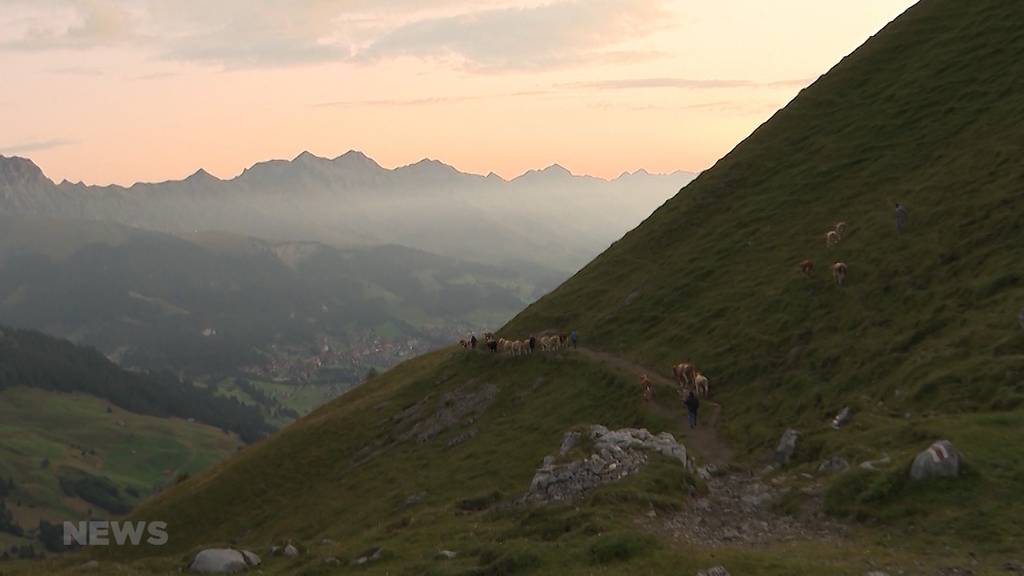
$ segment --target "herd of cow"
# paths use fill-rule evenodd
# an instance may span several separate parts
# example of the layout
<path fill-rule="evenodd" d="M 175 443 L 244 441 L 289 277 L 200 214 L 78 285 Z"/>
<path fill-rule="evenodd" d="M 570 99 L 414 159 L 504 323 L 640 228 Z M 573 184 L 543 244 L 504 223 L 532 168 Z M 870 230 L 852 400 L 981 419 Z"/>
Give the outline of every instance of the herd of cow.
<path fill-rule="evenodd" d="M 483 345 L 492 352 L 507 354 L 513 356 L 525 355 L 538 351 L 554 351 L 569 347 L 571 340 L 569 335 L 563 334 L 546 335 L 539 338 L 533 336 L 522 340 L 512 340 L 504 338 L 495 338 L 493 334 L 484 334 Z M 479 342 L 474 335 L 468 340 L 460 340 L 460 346 L 467 349 L 476 349 Z"/>
<path fill-rule="evenodd" d="M 833 229 L 827 232 L 825 235 L 826 248 L 831 248 L 837 245 L 846 234 L 847 226 L 846 222 L 839 222 L 834 225 Z M 834 262 L 831 269 L 834 279 L 839 286 L 844 286 L 848 272 L 847 264 L 843 262 Z M 814 268 L 814 264 L 812 260 L 807 259 L 800 263 L 801 272 L 808 277 L 813 273 Z"/>

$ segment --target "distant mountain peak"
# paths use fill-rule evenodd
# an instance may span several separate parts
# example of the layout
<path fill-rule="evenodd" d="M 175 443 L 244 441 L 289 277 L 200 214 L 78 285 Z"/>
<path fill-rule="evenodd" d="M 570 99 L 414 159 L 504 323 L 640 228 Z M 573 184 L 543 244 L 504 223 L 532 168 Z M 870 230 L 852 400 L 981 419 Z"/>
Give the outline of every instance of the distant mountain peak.
<path fill-rule="evenodd" d="M 28 184 L 54 184 L 44 174 L 40 168 L 31 160 L 27 158 L 16 156 L 6 156 L 0 155 L 0 185 L 6 183 L 11 185 Z"/>
<path fill-rule="evenodd" d="M 312 161 L 325 160 L 325 158 L 322 158 L 306 150 L 297 155 L 291 162 L 308 162 Z"/>
<path fill-rule="evenodd" d="M 201 167 L 195 172 L 191 175 L 184 179 L 189 182 L 199 182 L 220 181 L 220 179 L 214 176 Z"/>

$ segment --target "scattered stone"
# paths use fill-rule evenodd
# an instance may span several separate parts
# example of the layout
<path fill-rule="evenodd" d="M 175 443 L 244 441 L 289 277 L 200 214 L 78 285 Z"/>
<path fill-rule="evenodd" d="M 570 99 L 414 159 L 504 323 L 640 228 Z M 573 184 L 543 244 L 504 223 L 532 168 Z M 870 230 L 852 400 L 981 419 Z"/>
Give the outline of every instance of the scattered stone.
<path fill-rule="evenodd" d="M 284 547 L 283 552 L 284 557 L 295 557 L 299 556 L 299 550 L 293 545 L 290 543 Z"/>
<path fill-rule="evenodd" d="M 473 426 L 472 428 L 465 430 L 448 440 L 445 447 L 450 448 L 460 445 L 473 438 L 479 433 L 479 429 Z"/>
<path fill-rule="evenodd" d="M 338 558 L 331 556 L 325 558 L 323 562 L 327 565 L 332 566 L 340 566 L 341 562 Z"/>
<path fill-rule="evenodd" d="M 775 462 L 781 466 L 789 464 L 796 450 L 799 437 L 799 432 L 793 429 L 788 429 L 782 435 L 775 452 Z"/>
<path fill-rule="evenodd" d="M 352 561 L 352 565 L 364 565 L 379 560 L 383 554 L 383 549 L 379 547 L 374 547 L 367 551 L 356 559 Z"/>
<path fill-rule="evenodd" d="M 404 507 L 409 508 L 417 505 L 421 503 L 425 498 L 425 494 L 421 493 L 408 496 L 403 503 Z"/>
<path fill-rule="evenodd" d="M 238 573 L 260 564 L 259 557 L 250 552 L 226 548 L 224 549 L 208 549 L 200 551 L 195 557 L 189 567 L 189 571 L 201 573 Z"/>
<path fill-rule="evenodd" d="M 832 427 L 837 430 L 841 428 L 847 424 L 851 417 L 850 407 L 846 406 L 835 416 L 832 422 Z"/>
<path fill-rule="evenodd" d="M 880 468 L 879 467 L 887 465 L 891 463 L 891 458 L 886 454 L 883 458 L 876 460 L 863 462 L 858 466 L 862 469 L 876 471 Z"/>
<path fill-rule="evenodd" d="M 702 480 L 706 482 L 710 481 L 718 472 L 717 468 L 712 464 L 708 464 L 697 468 L 696 473 L 698 477 Z"/>
<path fill-rule="evenodd" d="M 827 474 L 832 474 L 844 471 L 850 467 L 848 461 L 838 456 L 833 456 L 819 464 L 818 471 Z"/>
<path fill-rule="evenodd" d="M 449 550 L 439 550 L 435 556 L 436 559 L 443 560 L 453 560 L 457 557 L 457 553 L 453 551 Z"/>
<path fill-rule="evenodd" d="M 647 463 L 647 452 L 654 452 L 687 465 L 686 449 L 668 432 L 655 436 L 645 429 L 624 429 L 612 431 L 603 426 L 595 425 L 589 430 L 589 436 L 593 443 L 593 453 L 584 459 L 556 465 L 554 456 L 547 456 L 534 475 L 529 489 L 522 502 L 546 502 L 571 500 L 598 486 L 619 480 L 637 472 Z M 576 445 L 580 433 L 570 432 L 563 438 L 562 447 Z"/>
<path fill-rule="evenodd" d="M 727 569 L 722 566 L 716 566 L 705 570 L 697 571 L 697 576 L 731 576 Z"/>
<path fill-rule="evenodd" d="M 918 480 L 939 477 L 958 477 L 962 456 L 948 440 L 941 440 L 934 443 L 927 449 L 918 454 L 911 467 L 910 473 L 911 479 Z"/>
<path fill-rule="evenodd" d="M 99 562 L 95 560 L 91 560 L 84 563 L 78 567 L 78 571 L 87 571 L 98 570 L 99 566 Z"/>
<path fill-rule="evenodd" d="M 560 456 L 565 456 L 577 443 L 581 436 L 579 432 L 572 431 L 565 434 L 561 445 L 559 451 Z"/>

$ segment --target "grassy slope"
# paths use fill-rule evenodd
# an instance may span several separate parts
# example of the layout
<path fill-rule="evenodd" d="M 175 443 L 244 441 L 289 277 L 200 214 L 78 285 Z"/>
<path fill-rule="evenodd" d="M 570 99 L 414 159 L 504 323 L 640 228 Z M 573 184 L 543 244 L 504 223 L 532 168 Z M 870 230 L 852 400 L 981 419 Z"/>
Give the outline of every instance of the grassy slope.
<path fill-rule="evenodd" d="M 889 453 L 900 463 L 938 437 L 947 436 L 962 447 L 976 474 L 955 490 L 878 500 L 854 514 L 891 517 L 900 507 L 941 503 L 947 523 L 929 529 L 1002 548 L 1023 545 L 1022 528 L 1010 519 L 1024 512 L 1016 495 L 1023 490 L 1024 337 L 1015 319 L 1024 299 L 1020 262 L 1024 260 L 1024 164 L 1024 99 L 1019 57 L 1024 49 L 1024 4 L 996 1 L 931 0 L 919 4 L 809 88 L 728 155 L 562 287 L 517 317 L 506 330 L 518 334 L 552 326 L 577 327 L 586 343 L 660 368 L 689 357 L 707 371 L 725 407 L 724 420 L 734 444 L 752 456 L 765 453 L 787 426 L 811 432 L 801 456 L 807 461 L 834 453 L 863 458 Z M 841 435 L 825 432 L 827 419 L 847 403 L 858 412 L 856 425 Z M 848 221 L 852 231 L 839 247 L 827 251 L 822 236 L 838 220 Z M 834 259 L 849 263 L 851 280 L 845 290 L 834 287 L 827 268 Z M 896 237 L 893 201 L 902 200 L 911 212 L 909 233 Z M 797 262 L 812 257 L 819 269 L 809 281 L 797 272 Z"/>
<path fill-rule="evenodd" d="M 126 502 L 135 501 L 123 491 L 130 487 L 145 497 L 155 488 L 173 481 L 178 474 L 197 472 L 231 455 L 241 445 L 237 439 L 209 426 L 180 420 L 137 415 L 115 407 L 107 414 L 108 403 L 89 395 L 56 393 L 37 389 L 14 388 L 0 391 L 0 477 L 14 479 L 17 490 L 8 502 L 19 524 L 25 529 L 35 529 L 40 518 L 55 522 L 82 517 L 91 507 L 102 517 L 104 513 L 84 501 L 68 498 L 61 491 L 55 472 L 59 468 L 67 466 L 108 478 L 120 488 Z M 15 505 L 18 500 L 33 503 L 32 507 Z M 46 457 L 50 465 L 44 469 L 39 464 Z"/>
<path fill-rule="evenodd" d="M 684 474 L 662 461 L 637 478 L 604 489 L 576 507 L 465 513 L 456 502 L 498 490 L 507 500 L 524 489 L 542 456 L 555 450 L 564 430 L 583 424 L 636 425 L 677 431 L 678 420 L 664 417 L 674 399 L 662 389 L 660 410 L 640 409 L 634 383 L 575 357 L 514 360 L 444 351 L 413 360 L 313 413 L 263 444 L 148 503 L 139 516 L 171 520 L 172 546 L 158 551 L 117 551 L 139 569 L 174 570 L 184 550 L 231 541 L 258 548 L 282 538 L 296 538 L 314 553 L 295 561 L 273 560 L 267 573 L 347 573 L 356 568 L 329 569 L 315 559 L 330 553 L 350 560 L 370 545 L 385 545 L 386 559 L 365 573 L 511 574 L 532 571 L 564 574 L 691 573 L 698 567 L 724 562 L 737 574 L 858 574 L 887 563 L 926 574 L 929 562 L 963 562 L 976 553 L 982 574 L 1021 548 L 1022 453 L 1024 338 L 1014 323 L 1024 292 L 1016 267 L 1021 255 L 1024 107 L 1017 55 L 1024 52 L 1024 6 L 997 0 L 929 0 L 919 5 L 809 89 L 708 172 L 570 281 L 515 319 L 504 331 L 518 335 L 546 328 L 578 328 L 585 344 L 661 368 L 691 357 L 709 374 L 723 406 L 723 423 L 743 461 L 757 466 L 785 426 L 804 430 L 796 471 L 811 471 L 820 458 L 837 452 L 856 462 L 889 453 L 894 463 L 878 474 L 849 473 L 836 480 L 828 497 L 831 510 L 863 519 L 843 545 L 790 544 L 754 550 L 677 548 L 637 533 L 632 519 L 650 507 L 672 510 L 686 494 Z M 385 441 L 403 428 L 391 418 L 427 395 L 485 385 L 499 386 L 498 402 L 481 417 L 478 436 L 457 448 L 444 448 L 451 432 L 426 444 Z M 909 456 L 939 436 L 948 436 L 965 451 L 969 469 L 962 480 L 911 486 L 902 481 Z M 832 254 L 826 253 L 822 235 L 836 219 L 849 221 L 852 233 Z M 850 263 L 850 285 L 841 291 L 830 284 L 825 267 L 833 257 Z M 892 201 L 903 200 L 911 211 L 911 232 L 897 239 L 892 226 Z M 827 430 L 827 419 L 845 403 L 857 409 L 852 426 L 838 433 Z M 429 560 L 438 547 L 459 549 L 462 560 L 446 565 Z M 820 268 L 810 281 L 797 274 L 796 263 L 811 256 Z M 407 495 L 425 492 L 424 503 L 409 510 L 401 505 Z M 356 466 L 355 457 L 367 446 L 378 446 L 377 456 Z M 324 536 L 340 543 L 319 546 Z"/>

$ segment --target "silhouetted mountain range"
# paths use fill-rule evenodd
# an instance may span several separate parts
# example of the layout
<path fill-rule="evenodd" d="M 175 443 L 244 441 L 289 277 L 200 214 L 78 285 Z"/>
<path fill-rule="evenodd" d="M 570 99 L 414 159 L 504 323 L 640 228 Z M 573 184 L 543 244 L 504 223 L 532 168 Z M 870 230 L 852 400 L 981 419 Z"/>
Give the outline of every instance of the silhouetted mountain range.
<path fill-rule="evenodd" d="M 567 272 L 579 267 L 635 225 L 695 176 L 681 171 L 662 176 L 639 171 L 611 180 L 574 175 L 559 165 L 528 172 L 512 180 L 466 173 L 439 161 L 428 159 L 391 170 L 354 150 L 332 159 L 322 158 L 305 151 L 292 160 L 273 160 L 257 163 L 231 180 L 221 180 L 201 169 L 183 180 L 118 186 L 93 186 L 63 181 L 56 185 L 29 159 L 0 156 L 0 212 L 62 218 L 107 221 L 176 234 L 214 230 L 259 237 L 275 241 L 313 240 L 339 246 L 396 244 L 412 246 L 440 254 L 499 264 L 531 262 Z"/>

